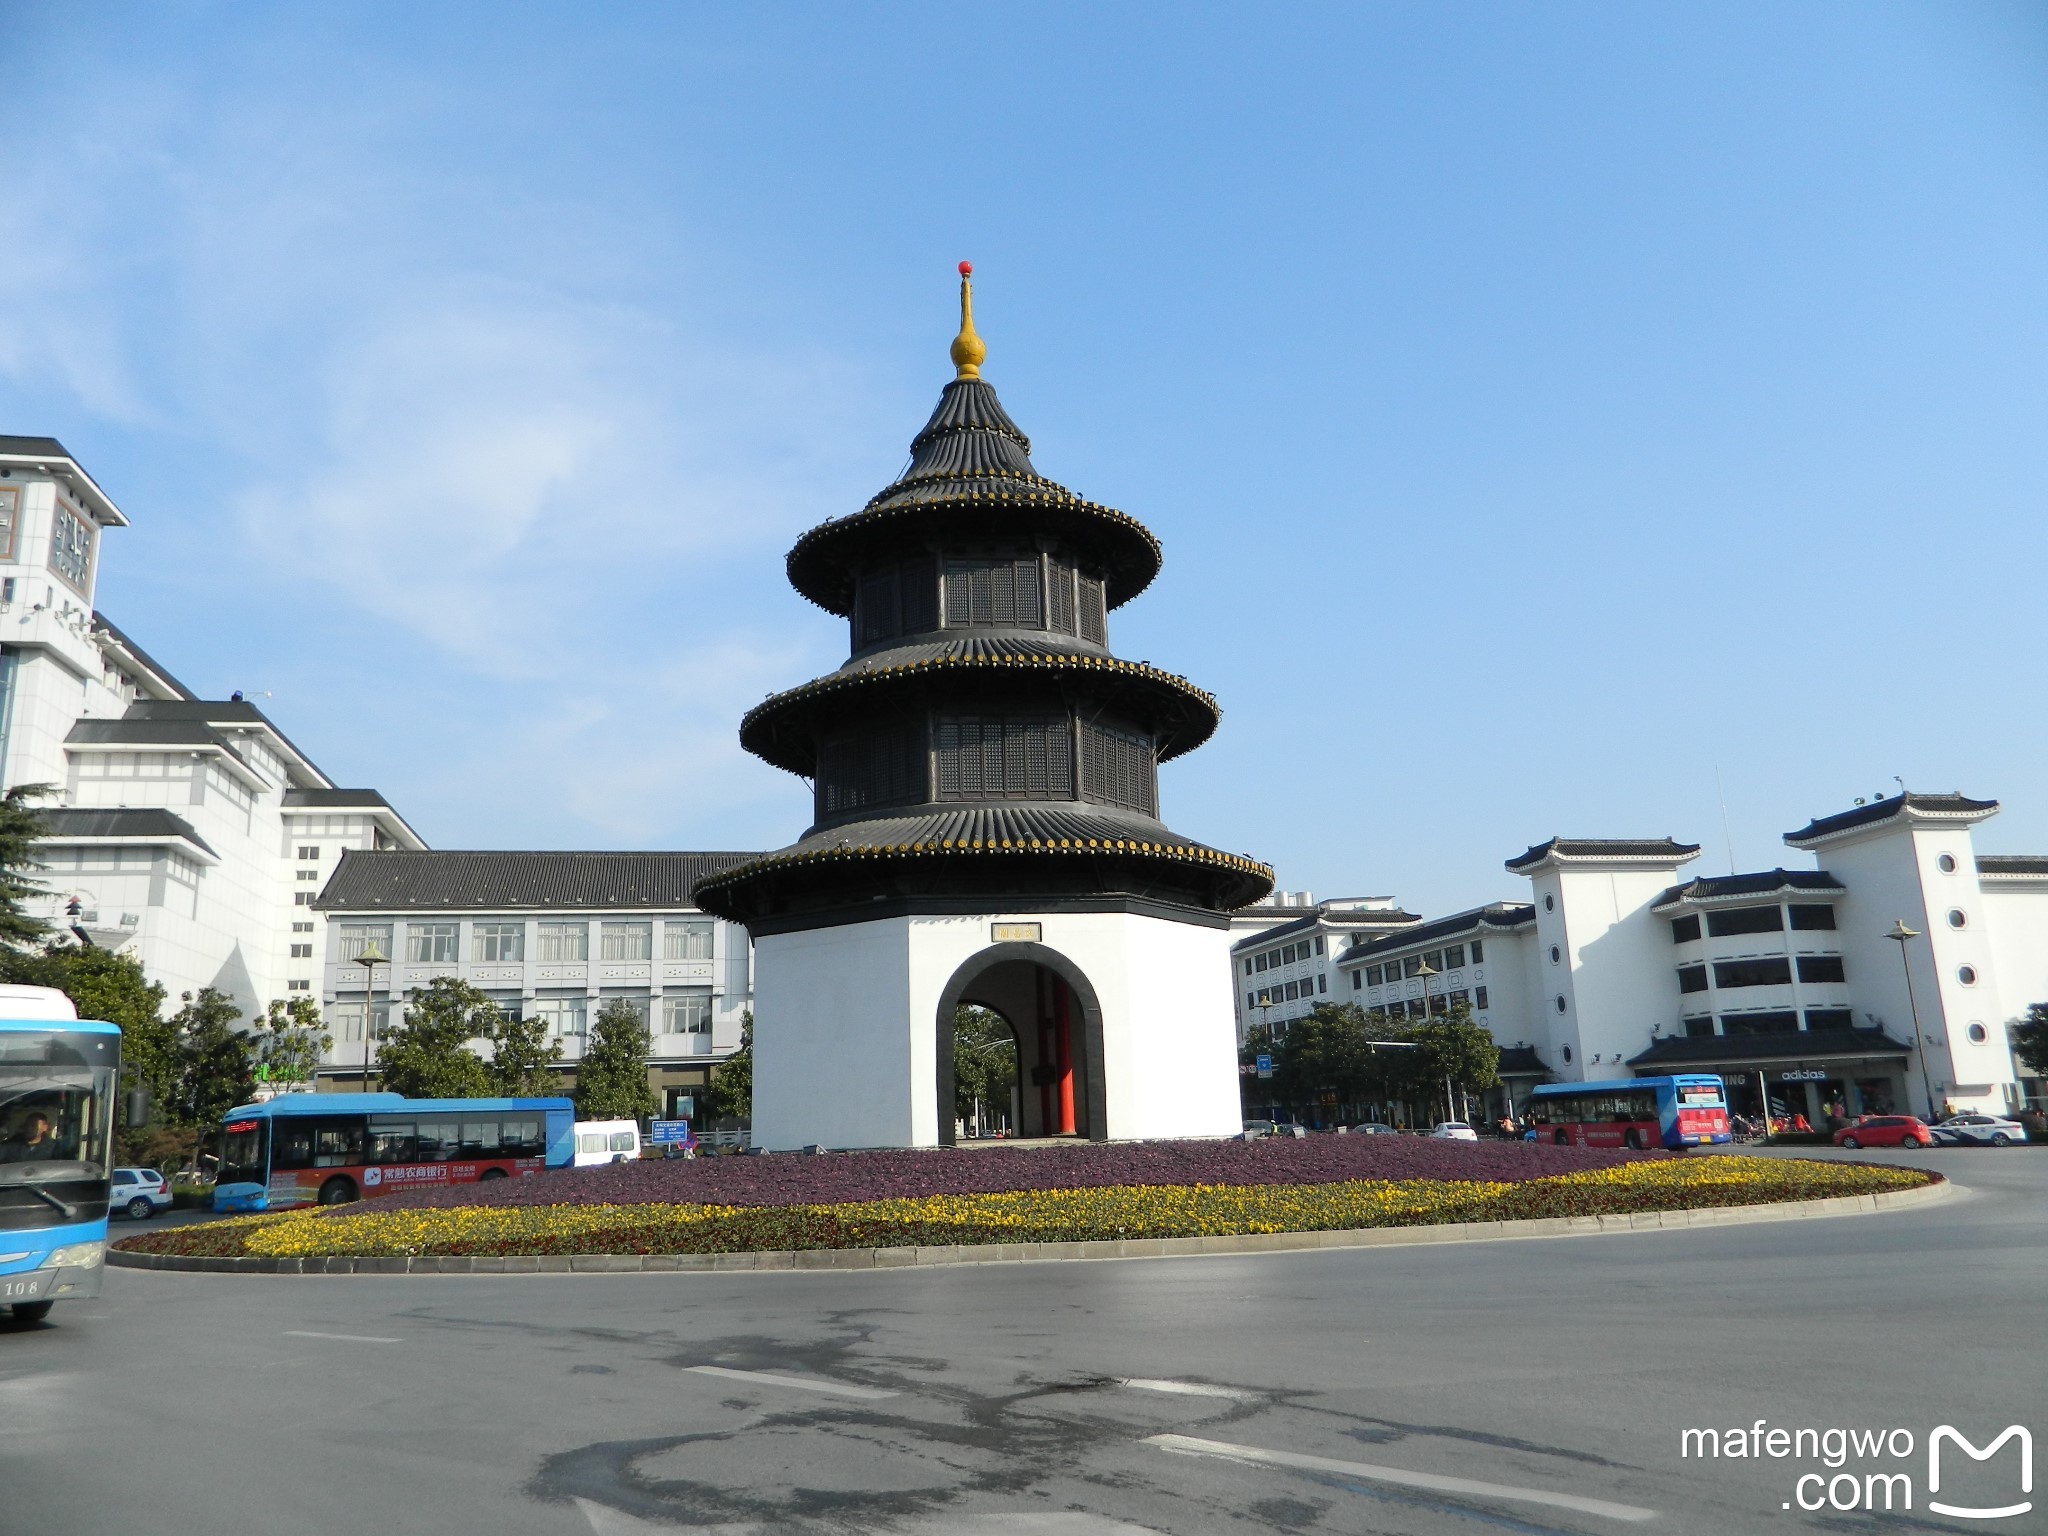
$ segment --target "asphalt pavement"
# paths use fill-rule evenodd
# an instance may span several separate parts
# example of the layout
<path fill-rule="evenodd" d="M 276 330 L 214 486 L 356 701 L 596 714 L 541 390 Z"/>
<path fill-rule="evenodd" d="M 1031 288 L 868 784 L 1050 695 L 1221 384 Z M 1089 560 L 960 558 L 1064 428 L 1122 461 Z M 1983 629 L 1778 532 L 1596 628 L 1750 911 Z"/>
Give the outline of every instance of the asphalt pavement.
<path fill-rule="evenodd" d="M 1949 1423 L 1982 1447 L 2011 1423 L 2045 1430 L 2042 1339 L 2048 1336 L 2048 1148 L 1861 1154 L 1942 1169 L 1960 1186 L 1951 1200 L 1875 1216 L 1599 1236 L 1331 1252 L 868 1272 L 646 1275 L 273 1277 L 111 1270 L 103 1299 L 59 1308 L 45 1325 L 0 1325 L 0 1532 L 617 1535 L 662 1531 L 986 1533 L 1490 1533 L 2048 1530 L 2042 1510 L 1991 1520 L 1942 1516 L 1927 1501 L 1982 1508 L 2014 1501 L 2015 1446 L 1982 1463 L 1950 1454 L 1939 1491 L 1927 1488 L 1927 1437 Z M 1771 1456 L 1769 1430 L 1905 1431 L 1910 1454 Z M 1739 1429 L 1760 1456 L 1684 1454 L 1686 1429 Z M 1913 1510 L 1870 1516 L 1861 1505 L 1902 1490 L 1875 1473 L 1907 1475 Z"/>

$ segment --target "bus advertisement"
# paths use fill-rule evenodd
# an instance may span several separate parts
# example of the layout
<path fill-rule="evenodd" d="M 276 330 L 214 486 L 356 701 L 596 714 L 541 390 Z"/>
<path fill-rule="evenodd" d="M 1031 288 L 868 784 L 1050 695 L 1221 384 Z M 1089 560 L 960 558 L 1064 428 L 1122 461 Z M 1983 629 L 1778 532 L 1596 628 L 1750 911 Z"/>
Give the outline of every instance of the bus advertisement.
<path fill-rule="evenodd" d="M 1592 1147 L 1646 1149 L 1657 1146 L 1679 1151 L 1692 1146 L 1728 1143 L 1732 1138 L 1724 1085 L 1718 1076 L 1704 1074 L 1546 1085 L 1531 1089 L 1524 1102 L 1525 1139 Z"/>
<path fill-rule="evenodd" d="M 100 1294 L 107 1237 L 116 1086 L 122 1040 L 117 1025 L 77 1019 L 69 999 L 52 989 L 0 986 L 0 1302 L 23 1322 L 46 1317 L 55 1301 L 89 1298 Z"/>
<path fill-rule="evenodd" d="M 214 1208 L 222 1212 L 277 1210 L 308 1204 L 342 1204 L 398 1188 L 494 1181 L 569 1166 L 574 1156 L 574 1103 L 565 1098 L 407 1099 L 395 1093 L 299 1094 L 284 1095 L 229 1111 L 221 1128 Z"/>

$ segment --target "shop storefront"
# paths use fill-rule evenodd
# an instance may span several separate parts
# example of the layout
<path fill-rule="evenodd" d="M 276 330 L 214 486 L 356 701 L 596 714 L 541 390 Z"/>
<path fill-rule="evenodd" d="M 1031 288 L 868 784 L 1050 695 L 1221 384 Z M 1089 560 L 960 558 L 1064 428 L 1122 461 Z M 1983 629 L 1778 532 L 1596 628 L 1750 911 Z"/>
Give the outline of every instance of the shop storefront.
<path fill-rule="evenodd" d="M 1879 1031 L 1796 1032 L 1778 1036 L 1693 1037 L 1662 1041 L 1629 1062 L 1637 1076 L 1651 1076 L 1677 1072 L 1712 1072 L 1724 1078 L 1731 1113 L 1759 1121 L 1768 1110 L 1772 1122 L 1801 1121 L 1817 1132 L 1861 1115 L 1906 1112 L 1914 1101 L 1908 1090 L 1910 1048 Z"/>

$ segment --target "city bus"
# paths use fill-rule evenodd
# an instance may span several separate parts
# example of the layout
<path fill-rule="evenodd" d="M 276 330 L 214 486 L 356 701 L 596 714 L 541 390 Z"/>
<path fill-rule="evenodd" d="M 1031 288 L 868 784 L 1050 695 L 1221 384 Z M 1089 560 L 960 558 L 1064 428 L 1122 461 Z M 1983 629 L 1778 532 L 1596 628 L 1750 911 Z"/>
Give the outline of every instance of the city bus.
<path fill-rule="evenodd" d="M 1683 1075 L 1537 1086 L 1524 1099 L 1525 1139 L 1592 1147 L 1646 1150 L 1654 1145 L 1677 1150 L 1699 1145 L 1729 1143 L 1732 1138 L 1723 1081 L 1715 1075 Z"/>
<path fill-rule="evenodd" d="M 23 1322 L 43 1319 L 57 1300 L 86 1299 L 100 1294 L 107 1236 L 115 1097 L 122 1036 L 115 1024 L 78 1020 L 70 1000 L 54 989 L 0 985 L 0 1302 Z"/>
<path fill-rule="evenodd" d="M 340 1204 L 402 1188 L 490 1181 L 569 1166 L 574 1156 L 574 1107 L 569 1098 L 406 1099 L 394 1092 L 337 1094 L 294 1093 L 228 1111 L 221 1129 L 214 1209 L 221 1212 L 277 1210 L 310 1203 Z"/>

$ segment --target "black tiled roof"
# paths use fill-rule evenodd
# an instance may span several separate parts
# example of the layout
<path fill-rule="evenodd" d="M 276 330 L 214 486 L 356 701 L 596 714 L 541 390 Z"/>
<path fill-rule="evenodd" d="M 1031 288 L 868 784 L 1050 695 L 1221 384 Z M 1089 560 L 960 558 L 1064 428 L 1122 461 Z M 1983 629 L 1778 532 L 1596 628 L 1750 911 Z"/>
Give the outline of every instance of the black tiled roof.
<path fill-rule="evenodd" d="M 1233 945 L 1233 950 L 1255 948 L 1269 943 L 1283 941 L 1294 934 L 1314 931 L 1320 927 L 1342 928 L 1397 928 L 1405 930 L 1421 922 L 1419 915 L 1395 909 L 1352 909 L 1328 911 L 1312 911 L 1306 915 L 1247 936 Z"/>
<path fill-rule="evenodd" d="M 283 794 L 283 805 L 287 808 L 390 808 L 390 803 L 377 790 L 366 789 L 323 788 L 319 789 L 290 789 Z"/>
<path fill-rule="evenodd" d="M 1849 1057 L 1901 1057 L 1909 1054 L 1910 1048 L 1879 1030 L 1850 1030 L 1807 1031 L 1761 1035 L 1663 1037 L 1628 1062 L 1631 1066 L 1729 1063 L 1765 1060 L 1816 1060 Z"/>
<path fill-rule="evenodd" d="M 1846 888 L 1827 871 L 1788 871 L 1781 868 L 1766 872 L 1720 877 L 1704 877 L 1665 889 L 1653 905 L 1658 909 L 1685 899 L 1708 900 L 1740 896 L 1770 894 L 1785 890 L 1832 893 L 1845 893 Z"/>
<path fill-rule="evenodd" d="M 93 625 L 106 633 L 185 700 L 194 700 L 196 695 L 102 613 L 94 612 Z"/>
<path fill-rule="evenodd" d="M 1368 957 L 1482 930 L 1509 930 L 1534 921 L 1534 906 L 1526 903 L 1493 903 L 1395 932 L 1348 950 L 1340 958 L 1340 964 L 1349 965 Z"/>
<path fill-rule="evenodd" d="M 141 700 L 130 705 L 123 716 L 129 720 L 189 722 L 197 721 L 217 725 L 250 725 L 265 728 L 314 773 L 324 779 L 326 775 L 253 703 L 246 700 L 209 701 L 188 698 L 180 701 Z"/>
<path fill-rule="evenodd" d="M 59 458 L 72 459 L 72 455 L 59 441 L 51 437 L 8 435 L 0 434 L 0 455 Z"/>
<path fill-rule="evenodd" d="M 1522 854 L 1506 861 L 1506 869 L 1518 872 L 1551 856 L 1567 859 L 1606 859 L 1635 861 L 1668 860 L 1679 863 L 1699 853 L 1699 845 L 1677 843 L 1674 839 L 1575 839 L 1553 837 L 1545 842 L 1532 846 Z"/>
<path fill-rule="evenodd" d="M 1975 860 L 1979 875 L 2006 876 L 2048 876 L 2048 856 L 2004 855 L 1981 855 Z"/>
<path fill-rule="evenodd" d="M 693 887 L 706 877 L 761 856 L 743 852 L 347 851 L 314 906 L 332 911 L 437 911 L 555 909 L 694 908 Z"/>
<path fill-rule="evenodd" d="M 1934 794 L 1914 792 L 1875 801 L 1870 804 L 1809 822 L 1804 828 L 1785 834 L 1783 840 L 1792 847 L 1839 832 L 1894 819 L 1905 809 L 1938 816 L 1978 817 L 1998 810 L 1997 800 L 1975 800 L 1956 793 Z"/>
<path fill-rule="evenodd" d="M 213 856 L 215 852 L 189 823 L 172 812 L 159 808 L 54 808 L 36 813 L 43 827 L 43 840 L 50 843 L 66 843 L 96 839 L 128 839 L 173 837 L 189 843 Z"/>
<path fill-rule="evenodd" d="M 1502 1076 L 1551 1076 L 1551 1069 L 1542 1060 L 1536 1049 L 1530 1046 L 1513 1046 L 1500 1048 L 1498 1070 Z"/>
<path fill-rule="evenodd" d="M 67 742 L 122 745 L 201 746 L 217 747 L 239 757 L 233 742 L 202 719 L 161 719 L 135 718 L 132 711 L 138 706 L 130 706 L 129 715 L 119 719 L 82 719 L 75 721 L 66 738 Z"/>

